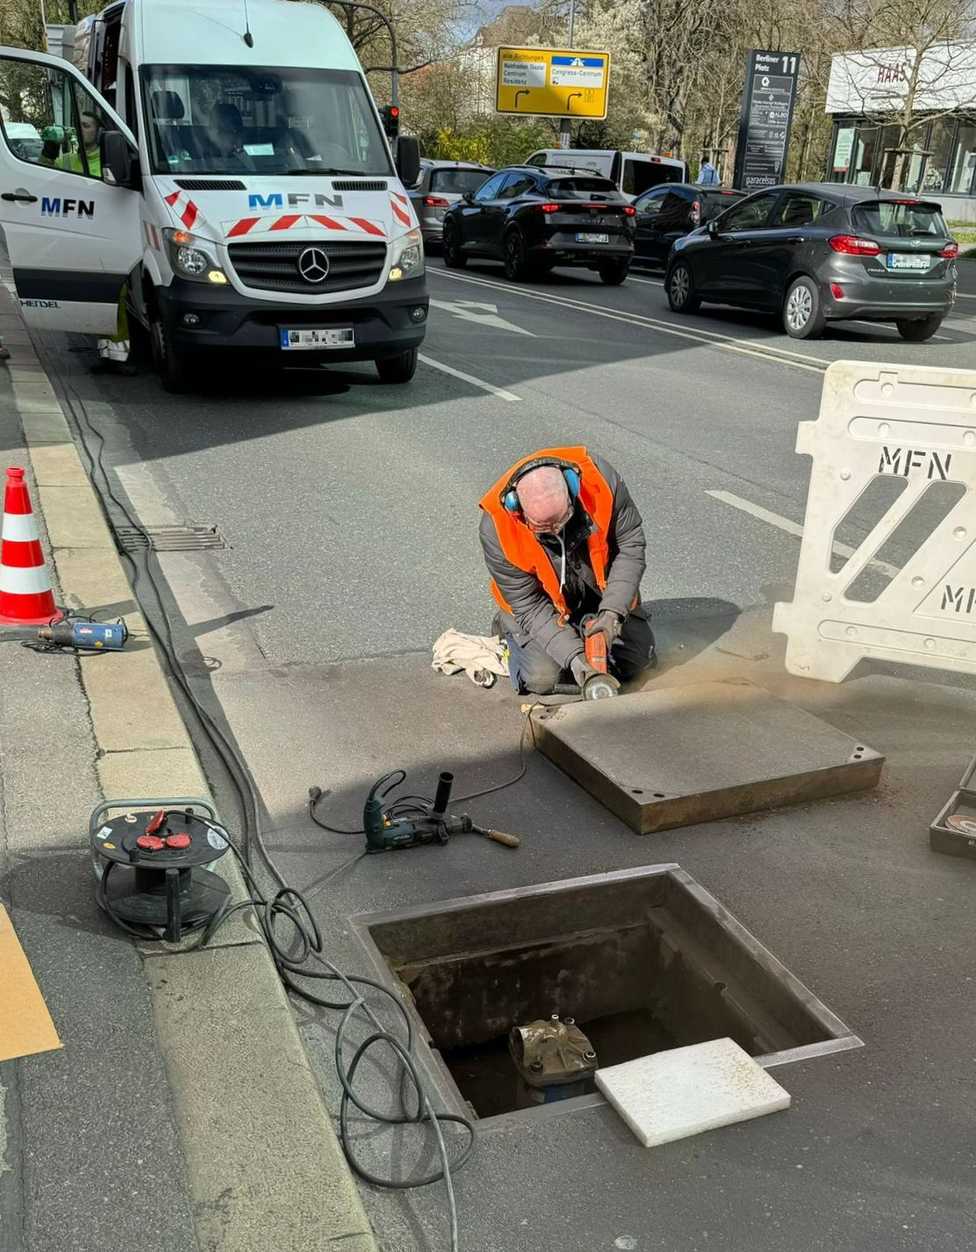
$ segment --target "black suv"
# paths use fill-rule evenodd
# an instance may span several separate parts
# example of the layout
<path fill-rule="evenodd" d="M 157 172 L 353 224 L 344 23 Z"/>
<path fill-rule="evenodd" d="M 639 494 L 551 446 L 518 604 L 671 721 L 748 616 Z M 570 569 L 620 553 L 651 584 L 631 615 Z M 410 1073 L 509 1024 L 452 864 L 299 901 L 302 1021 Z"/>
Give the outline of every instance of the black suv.
<path fill-rule="evenodd" d="M 639 196 L 633 203 L 637 213 L 636 222 L 635 263 L 662 267 L 666 262 L 673 243 L 726 210 L 738 199 L 743 198 L 744 192 L 715 185 L 704 186 L 676 183 L 657 186 Z"/>
<path fill-rule="evenodd" d="M 444 261 L 448 268 L 461 268 L 474 256 L 504 261 L 506 277 L 521 281 L 560 266 L 583 266 L 597 271 L 605 284 L 621 284 L 627 276 L 633 253 L 635 209 L 610 180 L 583 170 L 525 167 L 519 166 L 502 170 L 446 212 L 443 228 Z"/>

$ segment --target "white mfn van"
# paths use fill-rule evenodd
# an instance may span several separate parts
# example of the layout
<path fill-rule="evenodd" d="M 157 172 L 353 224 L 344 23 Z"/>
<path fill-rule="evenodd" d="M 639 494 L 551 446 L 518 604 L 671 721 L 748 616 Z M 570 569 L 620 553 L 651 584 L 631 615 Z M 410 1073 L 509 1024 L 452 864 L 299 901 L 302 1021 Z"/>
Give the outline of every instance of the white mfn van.
<path fill-rule="evenodd" d="M 32 326 L 114 336 L 120 292 L 126 284 L 130 337 L 150 347 L 165 387 L 180 390 L 194 355 L 213 348 L 260 354 L 279 362 L 373 360 L 383 381 L 407 382 L 414 372 L 428 309 L 422 238 L 359 62 L 342 28 L 322 5 L 297 0 L 125 0 L 104 10 L 85 31 L 85 75 L 65 59 L 11 48 L 0 48 L 0 95 L 6 106 L 0 122 L 0 215 L 23 313 Z M 400 142 L 401 173 L 409 186 L 420 171 L 415 141 Z M 41 141 L 26 146 L 10 115 Z"/>
<path fill-rule="evenodd" d="M 688 178 L 687 163 L 680 159 L 656 155 L 616 150 L 575 149 L 557 149 L 539 150 L 531 154 L 525 163 L 541 167 L 560 166 L 591 170 L 613 181 L 621 192 L 633 199 L 651 188 L 667 182 L 686 182 Z"/>

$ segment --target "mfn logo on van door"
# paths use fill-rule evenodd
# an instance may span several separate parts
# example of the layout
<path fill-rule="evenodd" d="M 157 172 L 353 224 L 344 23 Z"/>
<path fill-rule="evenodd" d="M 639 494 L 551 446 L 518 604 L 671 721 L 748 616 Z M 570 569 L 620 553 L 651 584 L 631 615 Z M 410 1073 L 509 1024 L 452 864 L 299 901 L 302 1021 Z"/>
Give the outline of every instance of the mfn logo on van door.
<path fill-rule="evenodd" d="M 81 218 L 94 218 L 95 202 L 91 200 L 79 200 L 72 198 L 51 197 L 43 196 L 41 204 L 41 215 L 57 217 L 75 216 Z"/>
<path fill-rule="evenodd" d="M 341 194 L 330 196 L 320 193 L 270 193 L 266 196 L 259 193 L 250 193 L 248 199 L 249 209 L 282 209 L 286 205 L 291 208 L 304 206 L 342 208 L 344 199 Z"/>

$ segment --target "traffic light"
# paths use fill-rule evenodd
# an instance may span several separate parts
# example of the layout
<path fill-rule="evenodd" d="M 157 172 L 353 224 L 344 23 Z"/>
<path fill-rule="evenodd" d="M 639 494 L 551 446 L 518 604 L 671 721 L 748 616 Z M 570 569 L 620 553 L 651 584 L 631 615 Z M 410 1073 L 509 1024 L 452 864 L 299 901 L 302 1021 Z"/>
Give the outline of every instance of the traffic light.
<path fill-rule="evenodd" d="M 382 107 L 381 114 L 384 129 L 388 137 L 391 141 L 396 140 L 399 130 L 400 109 L 398 106 L 390 104 Z"/>

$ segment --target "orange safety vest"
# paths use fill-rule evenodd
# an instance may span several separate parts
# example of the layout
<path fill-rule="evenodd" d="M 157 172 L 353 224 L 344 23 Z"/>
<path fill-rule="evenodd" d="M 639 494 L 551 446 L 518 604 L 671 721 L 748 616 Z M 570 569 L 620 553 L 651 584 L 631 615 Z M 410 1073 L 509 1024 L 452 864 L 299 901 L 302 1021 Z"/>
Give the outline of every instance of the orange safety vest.
<path fill-rule="evenodd" d="M 609 532 L 613 514 L 614 500 L 611 488 L 583 445 L 542 449 L 522 458 L 497 480 L 481 499 L 480 506 L 493 520 L 502 552 L 511 565 L 536 576 L 560 616 L 568 618 L 569 611 L 550 558 L 542 544 L 517 513 L 511 512 L 504 507 L 503 497 L 513 478 L 522 466 L 534 460 L 552 458 L 579 472 L 580 476 L 579 500 L 595 526 L 587 540 L 591 565 L 601 593 L 606 586 L 609 557 Z M 490 583 L 492 595 L 503 610 L 512 613 L 511 608 L 494 579 Z"/>

